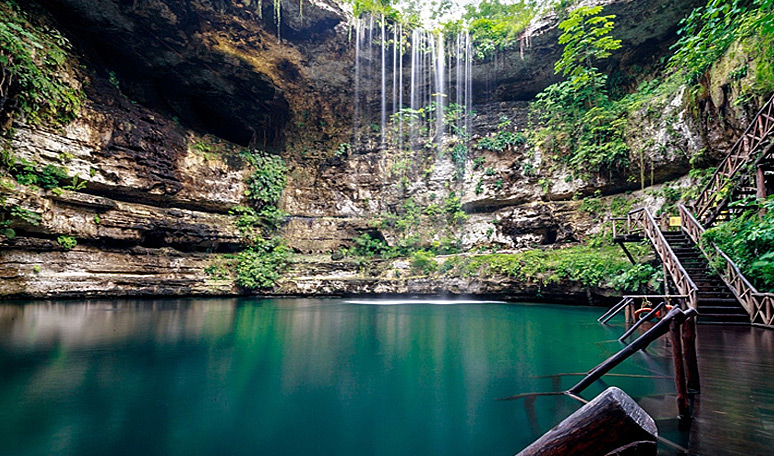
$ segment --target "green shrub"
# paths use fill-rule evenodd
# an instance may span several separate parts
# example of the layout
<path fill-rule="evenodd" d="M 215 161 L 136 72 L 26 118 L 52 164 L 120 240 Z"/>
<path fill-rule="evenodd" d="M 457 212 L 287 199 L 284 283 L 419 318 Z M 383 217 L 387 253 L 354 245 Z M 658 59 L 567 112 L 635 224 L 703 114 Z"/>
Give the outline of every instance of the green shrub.
<path fill-rule="evenodd" d="M 11 95 L 6 102 L 9 106 L 0 106 L 0 110 L 8 114 L 14 112 L 32 124 L 48 121 L 60 125 L 68 123 L 76 117 L 83 100 L 83 93 L 69 84 L 65 79 L 68 42 L 58 31 L 43 28 L 29 20 L 18 8 L 13 1 L 3 0 L 0 4 L 0 67 L 7 69 L 13 79 L 8 91 Z"/>
<path fill-rule="evenodd" d="M 280 238 L 264 239 L 258 239 L 254 238 L 251 246 L 236 255 L 236 281 L 239 286 L 250 289 L 270 289 L 274 287 L 282 272 L 290 262 L 291 251 Z"/>
<path fill-rule="evenodd" d="M 760 203 L 758 207 L 745 211 L 741 216 L 707 230 L 703 235 L 702 242 L 713 242 L 739 266 L 743 273 L 760 292 L 774 292 L 774 196 Z"/>
<path fill-rule="evenodd" d="M 60 246 L 66 250 L 70 250 L 74 248 L 77 244 L 77 240 L 73 237 L 68 235 L 62 235 L 57 238 L 57 242 L 58 242 Z"/>
<path fill-rule="evenodd" d="M 673 46 L 675 52 L 668 63 L 669 67 L 683 74 L 689 82 L 697 82 L 706 72 L 726 51 L 734 41 L 752 33 L 771 33 L 771 27 L 774 22 L 774 3 L 770 0 L 709 0 L 706 5 L 694 9 L 692 13 L 680 22 L 681 27 L 678 33 L 681 37 Z"/>
<path fill-rule="evenodd" d="M 605 204 L 601 197 L 602 196 L 601 191 L 597 190 L 592 197 L 590 196 L 583 199 L 577 210 L 584 213 L 591 214 L 600 214 L 606 209 Z"/>
<path fill-rule="evenodd" d="M 610 284 L 613 288 L 626 291 L 633 292 L 639 291 L 644 286 L 648 286 L 652 289 L 657 289 L 659 279 L 663 279 L 663 270 L 655 268 L 649 264 L 637 264 L 622 273 L 612 278 Z"/>
<path fill-rule="evenodd" d="M 411 254 L 410 261 L 412 272 L 417 273 L 421 273 L 427 275 L 431 274 L 438 269 L 438 264 L 435 259 L 435 254 L 425 250 L 417 250 Z"/>
<path fill-rule="evenodd" d="M 349 252 L 349 253 L 357 256 L 370 257 L 378 255 L 389 256 L 391 249 L 384 240 L 372 237 L 370 233 L 364 233 L 359 236 L 353 238 L 354 246 Z"/>
<path fill-rule="evenodd" d="M 255 170 L 247 180 L 248 188 L 246 195 L 253 202 L 260 207 L 276 205 L 279 201 L 287 181 L 286 176 L 287 168 L 282 157 L 275 155 L 269 155 L 259 151 L 255 151 L 244 155 Z"/>
<path fill-rule="evenodd" d="M 650 270 L 641 266 L 632 266 L 616 246 L 606 245 L 599 247 L 581 245 L 562 249 L 548 250 L 535 249 L 514 254 L 491 254 L 465 258 L 449 259 L 455 267 L 445 267 L 447 274 L 465 277 L 476 275 L 499 274 L 514 278 L 520 281 L 537 284 L 542 286 L 565 280 L 589 287 L 611 286 L 617 288 L 623 288 L 624 284 L 616 278 L 627 272 L 636 268 L 637 272 L 630 273 L 630 277 L 640 280 L 639 284 L 655 281 L 653 276 L 645 280 L 645 272 Z M 644 254 L 649 251 L 647 246 L 631 246 L 636 254 Z"/>
<path fill-rule="evenodd" d="M 621 41 L 610 36 L 614 26 L 613 16 L 600 16 L 602 6 L 577 8 L 558 26 L 565 32 L 560 36 L 559 43 L 564 46 L 562 57 L 555 63 L 555 73 L 562 73 L 568 79 L 551 85 L 537 95 L 531 107 L 531 117 L 541 127 L 532 133 L 534 143 L 557 157 L 578 175 L 585 176 L 595 173 L 607 172 L 612 176 L 613 172 L 625 169 L 629 161 L 629 149 L 624 139 L 624 134 L 628 112 L 624 103 L 611 101 L 609 97 L 607 75 L 600 72 L 595 63 L 610 56 L 611 52 L 621 47 Z"/>

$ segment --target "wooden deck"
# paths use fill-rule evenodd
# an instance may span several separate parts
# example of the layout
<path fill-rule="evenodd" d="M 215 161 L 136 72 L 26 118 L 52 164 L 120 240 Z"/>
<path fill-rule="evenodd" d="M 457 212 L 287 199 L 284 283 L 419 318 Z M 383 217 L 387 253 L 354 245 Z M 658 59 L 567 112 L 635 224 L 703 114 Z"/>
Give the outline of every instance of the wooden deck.
<path fill-rule="evenodd" d="M 694 413 L 695 419 L 691 429 L 689 442 L 690 454 L 703 455 L 774 455 L 774 331 L 755 327 L 699 325 L 697 345 L 702 388 L 702 393 L 696 400 Z"/>
<path fill-rule="evenodd" d="M 717 456 L 753 456 L 774 455 L 774 330 L 748 326 L 720 325 L 698 325 L 697 346 L 702 392 L 694 400 L 694 419 L 689 431 L 679 431 L 676 417 L 675 394 L 642 398 L 636 398 L 642 407 L 656 419 L 660 435 L 688 449 L 688 455 Z M 659 456 L 686 455 L 663 444 L 659 446 Z M 667 344 L 655 345 L 648 350 L 661 356 L 668 356 Z"/>

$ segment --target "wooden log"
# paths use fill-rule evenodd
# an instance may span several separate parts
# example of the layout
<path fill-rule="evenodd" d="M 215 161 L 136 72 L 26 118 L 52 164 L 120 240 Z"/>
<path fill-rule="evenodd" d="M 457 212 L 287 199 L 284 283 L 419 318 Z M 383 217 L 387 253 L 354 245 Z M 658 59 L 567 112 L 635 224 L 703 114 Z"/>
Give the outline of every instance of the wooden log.
<path fill-rule="evenodd" d="M 697 357 L 696 348 L 696 319 L 687 319 L 683 324 L 682 333 L 683 351 L 685 362 L 687 387 L 689 395 L 700 394 L 700 381 Z"/>
<path fill-rule="evenodd" d="M 592 456 L 614 454 L 631 454 L 656 455 L 656 446 L 658 431 L 654 421 L 634 400 L 621 390 L 615 387 L 610 387 L 520 452 L 517 456 L 531 456 L 535 455 L 548 456 Z M 629 453 L 622 451 L 636 443 L 640 445 L 640 451 L 648 449 L 648 452 Z"/>
<path fill-rule="evenodd" d="M 691 418 L 688 401 L 685 376 L 684 361 L 680 331 L 681 322 L 673 320 L 670 324 L 670 340 L 672 347 L 672 352 L 674 371 L 674 377 L 675 381 L 679 422 L 681 427 L 690 422 Z"/>

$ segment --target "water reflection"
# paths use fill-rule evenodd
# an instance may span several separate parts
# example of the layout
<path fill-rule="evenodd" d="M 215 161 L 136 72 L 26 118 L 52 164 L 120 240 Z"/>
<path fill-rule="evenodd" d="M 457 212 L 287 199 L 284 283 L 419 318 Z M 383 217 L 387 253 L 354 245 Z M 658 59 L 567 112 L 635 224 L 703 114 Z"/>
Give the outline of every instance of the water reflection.
<path fill-rule="evenodd" d="M 421 454 L 480 455 L 513 454 L 578 407 L 565 397 L 542 397 L 529 402 L 498 402 L 494 399 L 528 391 L 550 391 L 569 387 L 577 378 L 539 378 L 546 375 L 586 370 L 618 349 L 618 345 L 597 342 L 616 338 L 621 330 L 593 324 L 596 309 L 530 305 L 383 306 L 350 304 L 337 299 L 213 300 L 194 299 L 146 301 L 91 301 L 84 303 L 35 303 L 24 305 L 0 305 L 0 429 L 0 454 L 183 454 L 305 454 L 372 455 Z M 672 392 L 672 381 L 613 378 L 608 382 L 640 395 Z M 623 364 L 619 372 L 669 371 L 669 363 L 655 352 Z"/>
<path fill-rule="evenodd" d="M 95 300 L 83 302 L 50 302 L 21 305 L 15 304 L 0 304 L 0 346 L 5 350 L 19 349 L 24 350 L 44 349 L 56 345 L 68 349 L 88 348 L 97 345 L 119 344 L 131 339 L 144 338 L 170 342 L 186 339 L 217 338 L 229 332 L 233 324 L 236 299 L 221 299 L 197 300 L 172 299 L 161 301 L 156 300 L 140 301 Z"/>

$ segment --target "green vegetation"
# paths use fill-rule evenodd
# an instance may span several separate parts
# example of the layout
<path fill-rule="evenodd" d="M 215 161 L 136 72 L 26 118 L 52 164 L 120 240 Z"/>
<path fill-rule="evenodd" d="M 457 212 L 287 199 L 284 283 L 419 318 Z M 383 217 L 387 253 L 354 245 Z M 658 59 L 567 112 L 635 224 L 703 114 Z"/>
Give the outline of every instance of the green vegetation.
<path fill-rule="evenodd" d="M 573 172 L 582 176 L 606 171 L 611 174 L 615 171 L 624 169 L 628 164 L 629 149 L 624 140 L 623 130 L 626 124 L 626 111 L 621 103 L 614 102 L 609 98 L 607 77 L 595 66 L 597 62 L 610 56 L 612 51 L 621 48 L 620 40 L 613 39 L 610 35 L 614 27 L 612 15 L 600 16 L 603 7 L 582 7 L 575 10 L 558 26 L 565 32 L 560 36 L 559 43 L 565 45 L 562 57 L 555 65 L 555 72 L 563 74 L 568 80 L 551 85 L 538 95 L 532 106 L 532 117 L 541 127 L 533 133 L 532 141 L 543 149 L 553 153 L 555 158 L 568 165 Z"/>
<path fill-rule="evenodd" d="M 1 0 L 0 5 L 0 76 L 0 112 L 7 117 L 17 115 L 32 124 L 47 122 L 57 125 L 67 124 L 75 118 L 83 101 L 83 95 L 79 88 L 73 87 L 65 78 L 68 69 L 67 60 L 68 41 L 57 31 L 43 26 L 21 12 L 13 0 Z"/>
<path fill-rule="evenodd" d="M 287 215 L 273 206 L 263 206 L 257 213 L 253 208 L 238 206 L 231 210 L 231 214 L 238 217 L 236 223 L 248 247 L 232 258 L 236 261 L 232 264 L 237 284 L 248 289 L 271 289 L 290 262 L 291 251 L 282 238 L 275 234 L 281 222 Z"/>
<path fill-rule="evenodd" d="M 239 286 L 249 289 L 271 289 L 289 264 L 291 259 L 291 251 L 282 238 L 275 234 L 279 225 L 286 215 L 274 206 L 266 206 L 258 212 L 252 208 L 243 206 L 235 206 L 229 213 L 237 218 L 236 224 L 240 231 L 247 247 L 239 253 L 226 255 L 221 259 L 217 259 L 204 270 L 214 280 L 224 280 L 233 277 Z"/>
<path fill-rule="evenodd" d="M 355 18 L 369 13 L 378 17 L 383 16 L 390 22 L 401 24 L 405 30 L 422 27 L 428 30 L 434 30 L 447 35 L 453 35 L 464 29 L 469 31 L 477 59 L 484 59 L 499 51 L 514 47 L 519 41 L 519 36 L 536 16 L 553 9 L 563 16 L 570 0 L 517 0 L 513 1 L 489 0 L 467 4 L 463 11 L 453 11 L 452 0 L 432 0 L 428 3 L 417 0 L 347 0 L 352 5 Z"/>
<path fill-rule="evenodd" d="M 351 150 L 351 145 L 352 144 L 344 142 L 346 143 L 341 143 L 335 152 L 335 156 L 340 157 L 344 157 L 348 156 Z"/>
<path fill-rule="evenodd" d="M 57 238 L 57 241 L 61 247 L 65 250 L 70 250 L 74 248 L 77 244 L 77 240 L 73 237 L 68 235 L 62 235 Z"/>
<path fill-rule="evenodd" d="M 373 229 L 387 234 L 396 241 L 390 246 L 381 236 L 374 233 L 365 232 L 353 239 L 354 245 L 342 253 L 362 257 L 378 256 L 385 258 L 408 257 L 420 250 L 438 255 L 456 253 L 460 251 L 461 240 L 455 235 L 455 228 L 464 225 L 468 217 L 461 207 L 461 198 L 453 192 L 440 203 L 431 203 L 425 206 L 418 205 L 413 198 L 409 198 L 397 211 L 382 214 L 369 223 Z"/>
<path fill-rule="evenodd" d="M 506 3 L 500 0 L 484 0 L 480 2 L 467 5 L 462 21 L 466 23 L 476 50 L 477 58 L 483 58 L 497 51 L 511 47 L 517 42 L 519 34 L 525 30 L 538 11 L 538 2 L 534 0 L 523 0 L 510 3 Z"/>
<path fill-rule="evenodd" d="M 9 239 L 16 237 L 16 231 L 10 226 L 14 221 L 36 226 L 41 224 L 41 215 L 33 211 L 14 205 L 6 205 L 4 197 L 0 201 L 0 235 Z"/>
<path fill-rule="evenodd" d="M 497 130 L 494 135 L 489 135 L 479 140 L 476 147 L 481 150 L 500 152 L 527 143 L 527 138 L 522 132 L 515 132 L 510 130 L 511 122 L 506 116 L 501 117 L 497 126 Z"/>
<path fill-rule="evenodd" d="M 709 229 L 705 232 L 702 241 L 715 244 L 735 262 L 745 275 L 760 292 L 774 292 L 774 197 L 770 197 L 763 201 L 744 200 L 739 203 L 753 206 L 738 217 Z M 712 264 L 719 266 L 724 263 L 717 258 Z"/>
<path fill-rule="evenodd" d="M 287 168 L 283 160 L 280 156 L 267 154 L 259 151 L 254 151 L 243 154 L 247 161 L 253 166 L 254 170 L 252 174 L 247 180 L 248 188 L 246 195 L 250 200 L 260 208 L 275 205 L 279 200 L 286 184 L 286 176 Z"/>
<path fill-rule="evenodd" d="M 669 62 L 670 68 L 684 75 L 689 82 L 697 82 L 726 51 L 733 42 L 754 34 L 768 35 L 769 52 L 774 52 L 770 49 L 772 34 L 774 30 L 774 2 L 770 0 L 708 0 L 706 5 L 695 9 L 690 15 L 681 21 L 680 38 L 673 48 L 675 52 Z"/>
<path fill-rule="evenodd" d="M 240 286 L 250 289 L 269 289 L 273 287 L 290 260 L 291 252 L 282 239 L 277 237 L 266 239 L 260 236 L 255 236 L 251 241 L 250 247 L 237 254 L 235 267 L 236 277 L 236 283 Z"/>
<path fill-rule="evenodd" d="M 245 151 L 242 155 L 254 170 L 247 180 L 248 188 L 246 195 L 254 207 L 236 206 L 230 210 L 230 215 L 236 218 L 235 222 L 244 240 L 245 249 L 236 254 L 229 254 L 215 260 L 204 270 L 210 277 L 216 280 L 234 279 L 238 286 L 245 288 L 265 290 L 273 288 L 281 275 L 291 261 L 291 250 L 277 233 L 280 225 L 288 215 L 276 207 L 286 184 L 286 166 L 281 157 L 258 151 Z"/>
<path fill-rule="evenodd" d="M 493 254 L 465 257 L 460 256 L 448 259 L 442 266 L 447 275 L 468 277 L 482 275 L 501 274 L 524 282 L 533 283 L 544 286 L 566 280 L 588 287 L 610 287 L 632 291 L 649 284 L 654 287 L 658 278 L 656 269 L 646 265 L 631 265 L 621 253 L 617 246 L 607 245 L 600 247 L 592 247 L 585 244 L 561 249 L 549 250 L 531 250 L 514 254 Z M 649 247 L 639 246 L 635 248 L 636 254 L 644 254 Z M 629 281 L 624 283 L 621 277 L 624 273 Z"/>
<path fill-rule="evenodd" d="M 438 269 L 438 264 L 435 259 L 435 253 L 421 249 L 411 253 L 410 261 L 412 272 L 428 275 L 434 272 Z"/>

